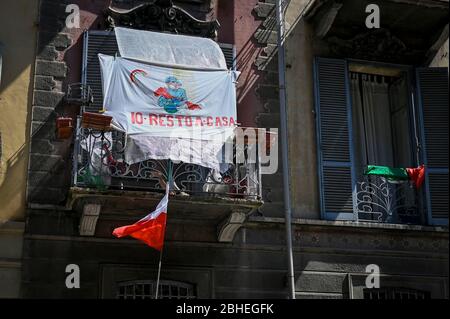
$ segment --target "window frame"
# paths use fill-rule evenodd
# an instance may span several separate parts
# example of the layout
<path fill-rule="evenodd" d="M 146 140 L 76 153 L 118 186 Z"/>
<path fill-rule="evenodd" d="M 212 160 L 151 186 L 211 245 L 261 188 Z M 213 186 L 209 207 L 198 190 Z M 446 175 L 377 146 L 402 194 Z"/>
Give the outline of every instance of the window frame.
<path fill-rule="evenodd" d="M 366 300 L 424 300 L 431 299 L 431 292 L 417 289 L 400 287 L 384 287 L 376 289 L 364 288 L 363 291 L 363 299 Z M 385 298 L 366 298 L 367 295 L 370 295 L 374 293 L 380 294 L 381 293 L 385 295 Z M 404 299 L 402 295 L 412 295 L 415 294 L 417 298 L 408 298 Z M 398 294 L 400 294 L 400 298 L 396 298 Z"/>
<path fill-rule="evenodd" d="M 419 139 L 419 144 L 422 145 L 421 140 L 422 129 L 421 124 L 420 117 L 420 111 L 417 104 L 416 100 L 417 94 L 415 87 L 416 87 L 415 74 L 415 68 L 410 65 L 397 64 L 363 60 L 353 59 L 345 59 L 350 67 L 351 64 L 370 65 L 377 67 L 384 67 L 398 70 L 405 73 L 408 85 L 408 114 L 409 126 L 410 130 L 408 135 L 413 149 L 416 146 L 415 135 L 416 132 Z M 411 157 L 414 162 L 418 160 L 421 161 L 422 157 L 423 157 L 421 153 L 417 159 L 417 155 L 412 148 L 411 151 Z M 416 123 L 414 123 L 414 114 L 415 112 Z"/>
<path fill-rule="evenodd" d="M 407 88 L 409 97 L 408 100 L 409 138 L 411 143 L 411 157 L 414 165 L 418 164 L 427 163 L 425 139 L 424 140 L 425 129 L 423 119 L 423 109 L 420 98 L 421 94 L 416 73 L 419 67 L 408 65 L 347 58 L 342 59 L 336 58 L 323 58 L 316 55 L 314 65 L 314 75 L 315 109 L 321 111 L 317 106 L 319 98 L 319 79 L 317 69 L 317 59 L 333 59 L 345 61 L 346 67 L 346 79 L 347 95 L 350 95 L 349 85 L 350 77 L 350 64 L 368 65 L 378 67 L 392 68 L 405 73 L 408 86 Z M 417 191 L 418 197 L 420 221 L 422 225 L 436 225 L 436 223 L 430 221 L 430 200 L 431 196 L 427 177 L 424 189 Z M 318 156 L 318 177 L 321 182 L 322 178 L 322 153 L 320 146 L 320 113 L 316 112 L 316 132 L 317 136 L 316 140 L 318 144 L 317 150 Z M 330 219 L 324 207 L 325 196 L 322 181 L 319 185 L 319 189 L 321 208 L 321 220 L 340 220 L 338 213 L 337 219 Z M 351 221 L 359 222 L 356 210 L 356 182 L 353 187 L 353 192 L 352 197 L 355 217 Z M 351 158 L 352 171 L 354 172 L 355 168 L 354 157 L 354 150 L 355 146 L 351 140 L 349 147 L 352 149 Z M 349 125 L 349 134 L 353 135 L 352 120 Z M 439 221 L 438 225 L 448 225 L 448 219 L 444 221 Z M 348 97 L 348 103 L 351 109 L 353 108 L 351 97 Z M 418 141 L 418 150 L 414 150 L 417 146 L 416 137 L 416 133 Z M 353 114 L 350 109 L 349 117 L 352 119 Z"/>
<path fill-rule="evenodd" d="M 128 296 L 131 298 L 127 298 L 127 294 L 126 291 L 122 297 L 120 292 L 120 288 L 124 287 L 125 289 L 130 286 L 136 287 L 136 285 L 149 285 L 153 288 L 150 292 L 149 298 L 144 298 L 146 293 L 138 296 L 142 299 L 155 299 L 156 290 L 152 287 L 156 286 L 156 280 L 134 280 L 130 281 L 117 282 L 116 299 L 130 299 L 136 300 L 138 299 L 134 291 L 132 296 Z M 188 291 L 186 296 L 180 296 L 168 299 L 183 300 L 188 300 L 197 299 L 197 295 L 196 286 L 193 284 L 185 282 L 169 280 L 160 280 L 159 285 L 160 289 L 163 286 L 168 286 L 170 287 L 174 286 L 178 288 L 184 288 Z M 159 293 L 158 299 L 162 299 L 162 289 Z M 180 298 L 185 297 L 187 298 Z M 192 293 L 192 295 L 189 294 Z"/>

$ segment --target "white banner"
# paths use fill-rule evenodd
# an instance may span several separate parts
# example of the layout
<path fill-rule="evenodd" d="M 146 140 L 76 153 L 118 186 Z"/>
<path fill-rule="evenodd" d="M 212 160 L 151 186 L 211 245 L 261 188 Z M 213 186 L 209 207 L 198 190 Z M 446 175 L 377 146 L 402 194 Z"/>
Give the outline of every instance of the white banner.
<path fill-rule="evenodd" d="M 157 137 L 185 138 L 206 141 L 224 141 L 233 135 L 234 129 L 237 125 L 236 96 L 235 82 L 239 73 L 231 71 L 196 71 L 156 66 L 137 62 L 118 57 L 99 55 L 102 71 L 105 114 L 113 117 L 113 126 L 117 129 L 125 132 L 130 135 L 141 134 Z"/>
<path fill-rule="evenodd" d="M 177 66 L 190 69 L 228 70 L 224 55 L 220 47 L 215 41 L 205 38 L 139 30 L 124 28 L 115 26 L 114 30 L 116 37 L 119 51 L 121 57 L 150 63 L 159 65 L 172 67 Z"/>

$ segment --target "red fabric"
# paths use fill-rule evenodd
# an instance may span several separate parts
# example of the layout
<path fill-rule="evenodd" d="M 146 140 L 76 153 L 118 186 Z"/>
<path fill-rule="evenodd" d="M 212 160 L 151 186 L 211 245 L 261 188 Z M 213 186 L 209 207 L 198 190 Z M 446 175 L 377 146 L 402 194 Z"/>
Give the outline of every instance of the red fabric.
<path fill-rule="evenodd" d="M 425 165 L 421 165 L 420 167 L 416 168 L 408 168 L 406 169 L 409 177 L 414 183 L 415 184 L 417 189 L 421 188 L 425 180 L 426 170 Z"/>
<path fill-rule="evenodd" d="M 130 79 L 134 84 L 136 79 L 136 74 L 138 73 L 142 73 L 145 77 L 147 74 L 144 70 L 136 69 L 137 70 L 133 70 L 130 74 Z"/>
<path fill-rule="evenodd" d="M 168 99 L 172 99 L 174 97 L 170 94 L 169 93 L 166 88 L 161 88 L 163 87 L 159 88 L 154 92 L 155 96 L 162 96 Z"/>
<path fill-rule="evenodd" d="M 164 243 L 165 232 L 167 216 L 166 212 L 163 212 L 155 219 L 142 220 L 132 225 L 117 228 L 113 231 L 113 235 L 119 238 L 130 236 L 141 241 L 145 243 L 149 246 L 157 250 L 161 251 L 163 247 Z"/>
<path fill-rule="evenodd" d="M 186 102 L 187 105 L 189 110 L 201 110 L 201 107 L 198 105 L 190 102 Z"/>

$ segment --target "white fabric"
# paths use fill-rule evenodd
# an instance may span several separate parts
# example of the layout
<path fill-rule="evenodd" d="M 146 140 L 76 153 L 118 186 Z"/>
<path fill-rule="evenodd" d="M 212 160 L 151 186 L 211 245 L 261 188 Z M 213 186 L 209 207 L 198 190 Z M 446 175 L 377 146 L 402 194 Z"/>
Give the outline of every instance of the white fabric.
<path fill-rule="evenodd" d="M 390 107 L 388 91 L 388 83 L 385 82 L 383 76 L 381 84 L 377 82 L 368 75 L 365 79 L 363 75 L 362 87 L 363 85 L 363 99 L 365 120 L 365 125 L 368 139 L 367 143 L 368 159 L 371 165 L 387 166 L 392 167 L 394 166 L 393 150 L 392 145 L 392 134 L 390 113 Z"/>
<path fill-rule="evenodd" d="M 206 141 L 219 140 L 224 141 L 232 136 L 237 123 L 236 96 L 235 80 L 239 74 L 232 71 L 196 71 L 159 67 L 105 55 L 99 55 L 102 72 L 105 114 L 113 117 L 112 125 L 117 129 L 130 135 L 143 134 L 156 137 L 187 138 Z M 168 79 L 175 79 L 180 87 L 169 90 Z M 162 90 L 169 93 L 176 99 L 168 99 L 156 93 Z"/>
<path fill-rule="evenodd" d="M 95 138 L 90 135 L 82 139 L 80 143 L 81 148 L 89 154 L 90 159 L 88 168 L 92 174 L 98 176 L 102 176 L 103 181 L 105 185 L 111 185 L 111 178 L 108 166 L 104 163 L 104 156 L 103 145 L 105 144 L 105 140 L 111 140 L 111 133 L 105 133 L 104 139 L 99 138 Z"/>
<path fill-rule="evenodd" d="M 172 138 L 165 138 L 140 135 L 133 135 L 128 137 L 127 147 L 125 153 L 125 160 L 129 165 L 150 159 L 161 160 L 170 159 L 176 162 L 180 161 L 186 163 L 196 164 L 205 167 L 213 169 L 218 171 L 222 171 L 224 166 L 220 165 L 225 161 L 221 158 L 223 142 L 206 141 Z"/>
<path fill-rule="evenodd" d="M 222 51 L 217 43 L 210 39 L 196 37 L 177 35 L 115 27 L 115 32 L 119 50 L 121 57 L 167 66 L 177 66 L 192 69 L 227 70 L 226 61 Z"/>
<path fill-rule="evenodd" d="M 387 166 L 391 167 L 395 166 L 391 120 L 391 112 L 389 92 L 389 86 L 383 77 L 379 83 L 374 76 L 363 74 L 351 74 L 351 86 L 353 110 L 353 122 L 355 154 L 355 164 L 358 173 L 362 174 L 368 165 L 372 165 Z"/>
<path fill-rule="evenodd" d="M 162 200 L 160 202 L 154 211 L 137 222 L 138 223 L 145 222 L 151 220 L 155 220 L 162 214 L 167 214 L 168 205 L 169 197 L 169 187 L 167 184 L 166 189 L 166 194 Z"/>
<path fill-rule="evenodd" d="M 407 88 L 407 80 L 403 77 L 391 84 L 389 92 L 392 117 L 393 148 L 395 151 L 395 167 L 410 167 L 414 165 L 414 159 L 411 157 L 412 143 L 410 135 L 409 116 L 408 110 L 409 108 L 409 94 Z"/>

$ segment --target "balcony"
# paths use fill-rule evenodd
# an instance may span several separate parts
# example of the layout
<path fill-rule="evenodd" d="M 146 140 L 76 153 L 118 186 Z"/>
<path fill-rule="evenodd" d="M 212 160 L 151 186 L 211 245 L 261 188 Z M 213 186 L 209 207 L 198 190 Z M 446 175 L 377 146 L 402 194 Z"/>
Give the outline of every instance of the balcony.
<path fill-rule="evenodd" d="M 390 181 L 383 177 L 375 176 L 365 176 L 357 183 L 356 204 L 356 210 L 358 217 L 358 221 L 379 223 L 402 224 L 421 224 L 425 221 L 421 220 L 425 216 L 421 213 L 424 209 L 422 207 L 420 197 L 420 193 L 410 181 L 394 182 Z"/>
<path fill-rule="evenodd" d="M 155 207 L 164 194 L 167 180 L 172 179 L 169 207 L 171 218 L 182 221 L 195 220 L 217 228 L 218 241 L 229 242 L 248 216 L 263 204 L 261 197 L 261 164 L 257 161 L 249 161 L 247 155 L 251 147 L 258 149 L 258 143 L 239 145 L 233 143 L 233 162 L 227 165 L 221 172 L 193 164 L 163 160 L 149 160 L 130 165 L 125 162 L 126 137 L 124 133 L 105 128 L 85 124 L 79 116 L 76 129 L 73 162 L 73 177 L 69 205 L 81 213 L 80 232 L 93 236 L 100 214 L 110 220 L 128 219 L 136 221 Z"/>

